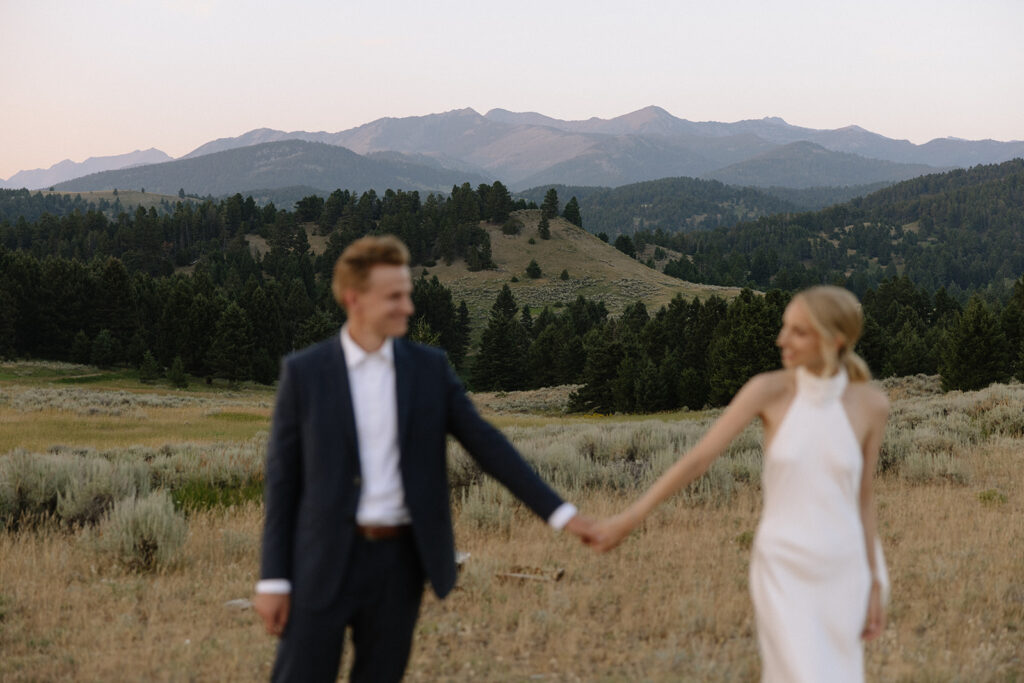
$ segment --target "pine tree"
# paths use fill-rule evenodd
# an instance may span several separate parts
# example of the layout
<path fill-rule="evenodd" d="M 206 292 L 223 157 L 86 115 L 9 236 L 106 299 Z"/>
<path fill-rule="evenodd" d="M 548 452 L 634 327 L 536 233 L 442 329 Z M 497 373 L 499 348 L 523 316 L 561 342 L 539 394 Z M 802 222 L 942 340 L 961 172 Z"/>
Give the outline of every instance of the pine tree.
<path fill-rule="evenodd" d="M 454 366 L 461 370 L 470 344 L 470 316 L 468 308 L 465 301 L 461 299 L 458 309 L 457 322 L 455 326 L 455 342 L 449 350 L 449 358 Z"/>
<path fill-rule="evenodd" d="M 91 343 L 84 330 L 79 330 L 74 337 L 71 353 L 72 360 L 77 363 L 86 364 L 90 362 L 91 356 Z"/>
<path fill-rule="evenodd" d="M 582 228 L 583 224 L 579 206 L 577 199 L 574 195 L 563 209 L 562 217 L 572 224 Z"/>
<path fill-rule="evenodd" d="M 253 355 L 253 335 L 251 326 L 245 312 L 233 301 L 225 309 L 216 325 L 213 340 L 207 355 L 208 363 L 214 377 L 223 378 L 234 384 L 251 376 Z"/>
<path fill-rule="evenodd" d="M 528 304 L 524 304 L 521 310 L 520 322 L 526 332 L 532 336 L 532 331 L 533 321 L 529 306 Z"/>
<path fill-rule="evenodd" d="M 724 320 L 720 323 L 708 348 L 709 398 L 713 405 L 723 405 L 729 402 L 746 381 L 758 373 L 777 368 L 779 364 L 779 355 L 774 343 L 780 325 L 773 310 L 762 298 L 744 289 L 730 304 Z"/>
<path fill-rule="evenodd" d="M 92 364 L 102 368 L 108 368 L 112 366 L 118 355 L 118 346 L 114 337 L 109 329 L 104 328 L 97 335 L 92 344 L 91 355 L 91 360 Z"/>
<path fill-rule="evenodd" d="M 500 224 L 508 220 L 510 212 L 512 208 L 512 200 L 508 190 L 500 181 L 495 181 L 493 185 L 489 188 L 484 204 L 484 212 L 486 217 L 491 223 Z"/>
<path fill-rule="evenodd" d="M 526 269 L 526 275 L 532 279 L 539 279 L 542 275 L 541 268 L 534 258 L 528 265 Z"/>
<path fill-rule="evenodd" d="M 550 188 L 546 193 L 543 201 L 541 205 L 541 211 L 542 217 L 550 219 L 559 215 L 559 202 L 557 192 L 554 188 Z"/>
<path fill-rule="evenodd" d="M 325 309 L 317 308 L 307 319 L 301 322 L 296 333 L 295 342 L 296 348 L 303 348 L 326 339 L 338 331 L 337 321 Z"/>
<path fill-rule="evenodd" d="M 586 359 L 581 377 L 583 386 L 570 396 L 570 405 L 573 410 L 604 412 L 612 412 L 616 409 L 613 399 L 613 387 L 619 374 L 619 368 L 625 356 L 625 351 L 621 342 L 612 338 L 610 327 L 613 323 L 609 323 L 608 327 L 595 328 L 585 335 L 583 342 L 586 353 Z"/>
<path fill-rule="evenodd" d="M 620 234 L 616 239 L 614 243 L 615 248 L 634 259 L 636 256 L 636 248 L 632 239 L 628 235 Z"/>
<path fill-rule="evenodd" d="M 160 375 L 160 369 L 154 356 L 149 350 L 146 350 L 143 355 L 141 363 L 139 367 L 139 378 L 142 383 L 151 383 L 157 380 Z"/>
<path fill-rule="evenodd" d="M 509 287 L 505 285 L 493 305 L 487 326 L 482 335 L 479 351 L 473 367 L 472 378 L 474 388 L 478 390 L 516 390 L 524 388 L 527 382 L 526 371 L 526 359 L 530 338 L 523 326 L 516 318 L 518 308 Z"/>
<path fill-rule="evenodd" d="M 181 356 L 175 356 L 168 371 L 167 378 L 176 388 L 187 388 L 188 382 Z"/>
<path fill-rule="evenodd" d="M 975 294 L 970 300 L 958 323 L 949 330 L 939 369 L 941 376 L 943 389 L 947 391 L 956 389 L 967 391 L 981 389 L 994 382 L 1005 381 L 1009 376 L 1009 360 L 1011 356 L 1006 339 L 997 317 L 991 313 L 980 296 Z"/>
<path fill-rule="evenodd" d="M 550 229 L 550 225 L 547 217 L 543 215 L 538 225 L 538 235 L 541 239 L 545 240 L 549 240 L 551 237 Z"/>

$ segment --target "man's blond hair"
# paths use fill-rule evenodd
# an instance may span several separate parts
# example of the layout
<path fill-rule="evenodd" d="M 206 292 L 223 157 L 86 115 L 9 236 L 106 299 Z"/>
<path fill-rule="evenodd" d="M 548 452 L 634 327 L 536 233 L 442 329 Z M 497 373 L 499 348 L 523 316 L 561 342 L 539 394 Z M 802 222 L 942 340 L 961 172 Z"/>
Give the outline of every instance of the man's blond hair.
<path fill-rule="evenodd" d="M 408 266 L 410 258 L 408 249 L 398 238 L 391 235 L 369 236 L 358 239 L 347 247 L 335 263 L 332 281 L 332 293 L 338 304 L 344 307 L 344 291 L 351 289 L 365 291 L 372 267 L 380 265 Z"/>

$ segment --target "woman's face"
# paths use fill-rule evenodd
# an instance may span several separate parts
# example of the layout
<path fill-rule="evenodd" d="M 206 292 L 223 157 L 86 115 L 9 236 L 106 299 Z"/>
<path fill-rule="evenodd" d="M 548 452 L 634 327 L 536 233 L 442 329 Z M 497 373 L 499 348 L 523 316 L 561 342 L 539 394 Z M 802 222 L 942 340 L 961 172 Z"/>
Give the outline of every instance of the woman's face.
<path fill-rule="evenodd" d="M 814 327 L 804 304 L 798 299 L 793 299 L 783 313 L 783 323 L 775 344 L 780 348 L 782 364 L 787 369 L 803 366 L 816 374 L 821 374 L 825 365 L 821 350 L 821 336 Z"/>

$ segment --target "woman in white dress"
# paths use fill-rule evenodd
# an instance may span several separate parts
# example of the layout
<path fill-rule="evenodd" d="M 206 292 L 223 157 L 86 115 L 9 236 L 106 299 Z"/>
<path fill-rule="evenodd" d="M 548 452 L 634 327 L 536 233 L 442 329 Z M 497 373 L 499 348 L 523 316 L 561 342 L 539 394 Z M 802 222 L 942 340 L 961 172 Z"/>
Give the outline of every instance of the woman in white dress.
<path fill-rule="evenodd" d="M 786 308 L 777 342 L 781 352 L 783 370 L 760 374 L 748 381 L 697 445 L 678 460 L 625 512 L 597 524 L 589 543 L 601 551 L 613 548 L 661 502 L 703 474 L 715 459 L 754 417 L 760 417 L 764 426 L 763 513 L 753 545 L 750 578 L 762 664 L 762 681 L 809 682 L 864 681 L 862 641 L 876 638 L 884 628 L 883 596 L 889 584 L 877 536 L 872 481 L 888 412 L 887 396 L 869 383 L 870 371 L 853 349 L 863 327 L 860 306 L 853 294 L 838 287 L 815 287 L 797 294 Z"/>

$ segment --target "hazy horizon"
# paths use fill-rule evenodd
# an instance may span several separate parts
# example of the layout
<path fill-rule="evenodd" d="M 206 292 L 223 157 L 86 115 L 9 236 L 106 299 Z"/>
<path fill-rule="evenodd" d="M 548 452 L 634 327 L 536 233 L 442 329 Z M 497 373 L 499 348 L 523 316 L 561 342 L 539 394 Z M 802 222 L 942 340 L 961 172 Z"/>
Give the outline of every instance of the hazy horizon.
<path fill-rule="evenodd" d="M 687 120 L 728 122 L 777 116 L 794 125 L 825 130 L 857 125 L 875 133 L 920 144 L 936 138 L 1024 140 L 1024 45 L 1015 34 L 1024 21 L 1024 3 L 997 0 L 966 6 L 950 1 L 887 3 L 786 0 L 769 6 L 749 0 L 729 0 L 712 6 L 689 7 L 661 0 L 626 7 L 608 2 L 524 3 L 500 10 L 459 0 L 435 3 L 332 3 L 316 0 L 297 7 L 274 0 L 257 10 L 238 0 L 103 0 L 82 6 L 45 1 L 0 9 L 6 39 L 0 42 L 0 59 L 6 65 L 4 126 L 0 126 L 0 178 L 58 163 L 156 148 L 176 158 L 215 138 L 233 137 L 256 128 L 338 132 L 384 117 L 421 116 L 470 106 L 481 114 L 495 108 L 536 112 L 559 119 L 613 118 L 653 104 Z"/>

